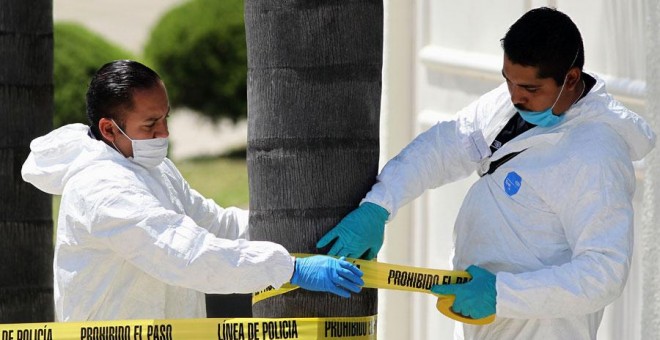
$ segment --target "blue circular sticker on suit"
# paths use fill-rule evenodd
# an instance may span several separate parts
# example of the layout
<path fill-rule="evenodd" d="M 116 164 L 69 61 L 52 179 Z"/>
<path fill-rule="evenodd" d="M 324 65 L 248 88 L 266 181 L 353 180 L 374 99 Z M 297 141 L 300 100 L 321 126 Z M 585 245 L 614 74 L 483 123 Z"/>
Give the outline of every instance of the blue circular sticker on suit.
<path fill-rule="evenodd" d="M 522 178 L 515 172 L 509 172 L 504 180 L 504 188 L 506 193 L 510 196 L 512 196 L 516 194 L 519 190 L 522 184 Z"/>

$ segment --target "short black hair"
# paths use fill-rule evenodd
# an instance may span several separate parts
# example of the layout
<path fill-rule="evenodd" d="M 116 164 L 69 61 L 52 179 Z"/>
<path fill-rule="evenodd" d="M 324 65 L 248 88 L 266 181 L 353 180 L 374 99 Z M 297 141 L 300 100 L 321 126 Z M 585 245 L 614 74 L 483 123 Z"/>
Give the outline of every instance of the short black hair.
<path fill-rule="evenodd" d="M 541 7 L 527 12 L 511 26 L 501 42 L 504 52 L 513 63 L 527 66 L 538 67 L 538 78 L 553 78 L 558 85 L 562 85 L 569 68 L 576 67 L 582 70 L 584 63 L 584 49 L 581 35 L 576 25 L 567 15 L 553 8 Z"/>
<path fill-rule="evenodd" d="M 97 139 L 101 139 L 101 136 L 98 125 L 101 118 L 108 118 L 112 119 L 124 129 L 122 115 L 124 111 L 131 108 L 133 104 L 133 92 L 138 89 L 149 89 L 157 85 L 161 80 L 157 73 L 148 67 L 136 61 L 128 60 L 115 60 L 104 65 L 96 72 L 90 82 L 86 96 L 86 113 L 93 133 Z"/>

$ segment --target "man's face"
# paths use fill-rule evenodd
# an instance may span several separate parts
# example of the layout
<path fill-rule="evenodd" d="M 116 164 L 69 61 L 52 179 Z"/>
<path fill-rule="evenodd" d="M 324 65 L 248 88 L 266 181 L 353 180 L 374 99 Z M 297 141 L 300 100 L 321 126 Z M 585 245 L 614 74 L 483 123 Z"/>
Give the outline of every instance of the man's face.
<path fill-rule="evenodd" d="M 502 74 L 506 81 L 512 102 L 516 108 L 528 111 L 544 111 L 553 105 L 560 94 L 561 89 L 552 78 L 545 78 L 541 79 L 537 77 L 538 71 L 538 67 L 525 66 L 511 62 L 505 54 L 503 65 Z"/>
<path fill-rule="evenodd" d="M 169 136 L 167 121 L 170 109 L 169 102 L 166 90 L 161 81 L 158 85 L 148 89 L 141 89 L 133 91 L 133 107 L 123 114 L 124 131 L 131 139 L 138 140 L 142 139 L 165 138 Z M 126 157 L 133 156 L 132 142 L 117 130 L 115 134 L 114 143 Z"/>

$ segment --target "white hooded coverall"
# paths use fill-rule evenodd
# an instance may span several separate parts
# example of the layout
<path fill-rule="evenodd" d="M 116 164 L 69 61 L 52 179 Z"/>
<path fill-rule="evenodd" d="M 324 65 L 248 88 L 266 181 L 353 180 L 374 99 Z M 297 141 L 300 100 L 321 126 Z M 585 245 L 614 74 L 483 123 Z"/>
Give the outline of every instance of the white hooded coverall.
<path fill-rule="evenodd" d="M 635 174 L 632 162 L 645 156 L 654 147 L 655 135 L 643 120 L 607 94 L 603 81 L 594 76 L 597 82 L 588 94 L 569 109 L 561 123 L 552 127 L 535 127 L 511 140 L 491 155 L 489 146 L 515 112 L 505 83 L 480 98 L 459 112 L 455 120 L 438 123 L 412 141 L 401 153 L 387 163 L 365 200 L 386 208 L 393 216 L 399 208 L 429 189 L 463 178 L 474 172 L 485 174 L 489 163 L 515 152 L 523 151 L 491 173 L 479 178 L 467 193 L 455 223 L 454 268 L 463 270 L 473 263 L 496 274 L 496 321 L 486 326 L 463 325 L 465 339 L 594 339 L 605 306 L 619 296 L 626 282 L 633 248 L 633 217 L 632 198 L 635 187 Z"/>
<path fill-rule="evenodd" d="M 104 143 L 88 136 L 89 128 L 81 123 L 62 127 L 34 140 L 30 146 L 31 152 L 22 169 L 23 178 L 45 192 L 62 196 L 59 214 L 54 263 L 54 295 L 57 321 L 70 321 L 129 319 L 201 318 L 206 316 L 204 293 L 250 293 L 270 286 L 278 287 L 290 280 L 294 265 L 293 259 L 282 246 L 271 242 L 248 241 L 248 211 L 234 208 L 223 209 L 191 188 L 169 159 L 151 170 L 134 163 Z"/>

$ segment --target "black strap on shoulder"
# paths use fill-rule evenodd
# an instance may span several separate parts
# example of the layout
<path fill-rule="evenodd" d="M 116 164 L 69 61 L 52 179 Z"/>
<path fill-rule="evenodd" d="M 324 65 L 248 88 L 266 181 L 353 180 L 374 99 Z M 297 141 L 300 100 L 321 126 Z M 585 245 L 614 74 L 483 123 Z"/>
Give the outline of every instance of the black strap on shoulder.
<path fill-rule="evenodd" d="M 492 174 L 498 168 L 502 165 L 515 157 L 519 154 L 526 150 L 526 149 L 520 151 L 508 154 L 497 160 L 490 163 L 488 171 L 483 175 L 489 174 Z"/>
<path fill-rule="evenodd" d="M 516 112 L 510 119 L 504 127 L 498 134 L 490 147 L 492 153 L 494 153 L 506 143 L 523 133 L 534 127 L 534 125 L 525 121 L 519 113 L 520 112 Z M 491 174 L 499 167 L 525 150 L 508 154 L 497 160 L 490 163 L 488 171 L 482 175 Z"/>
<path fill-rule="evenodd" d="M 528 122 L 527 123 L 517 111 L 498 134 L 493 142 L 490 146 L 491 152 L 494 153 L 505 144 L 519 135 L 536 126 Z"/>

